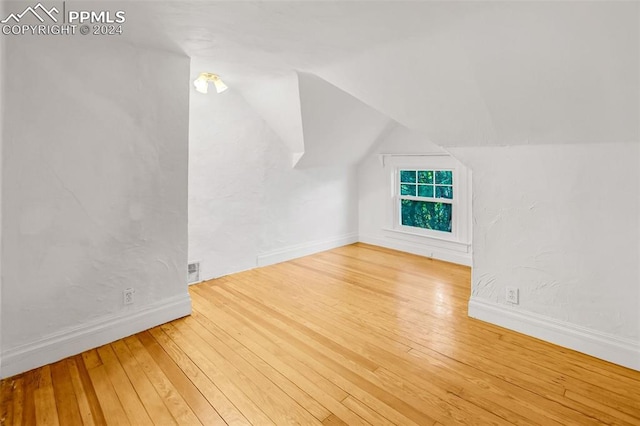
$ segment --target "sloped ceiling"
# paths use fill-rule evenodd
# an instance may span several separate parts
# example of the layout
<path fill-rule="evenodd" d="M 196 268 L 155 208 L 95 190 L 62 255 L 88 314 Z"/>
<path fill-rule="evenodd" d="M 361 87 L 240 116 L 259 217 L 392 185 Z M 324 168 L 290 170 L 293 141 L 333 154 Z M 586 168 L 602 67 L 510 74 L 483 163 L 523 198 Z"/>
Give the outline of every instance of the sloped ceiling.
<path fill-rule="evenodd" d="M 296 165 L 305 152 L 305 141 L 303 131 L 301 104 L 301 97 L 297 72 L 292 71 L 282 76 L 272 78 L 260 85 L 252 85 L 253 90 L 247 90 L 243 92 L 246 99 L 287 146 L 292 157 L 292 166 Z"/>
<path fill-rule="evenodd" d="M 455 143 L 473 138 L 478 143 L 495 140 L 495 127 L 477 82 L 467 54 L 459 39 L 446 34 L 439 34 L 434 36 L 408 39 L 374 48 L 351 59 L 319 71 L 318 75 L 343 89 L 362 101 L 410 128 L 422 131 L 439 144 Z"/>
<path fill-rule="evenodd" d="M 179 47 L 183 52 L 219 74 L 234 87 L 243 89 L 255 84 L 256 80 L 287 74 L 294 70 L 310 72 L 320 67 L 347 59 L 374 46 L 418 35 L 435 33 L 453 21 L 460 19 L 472 10 L 438 2 L 371 1 L 363 2 L 341 1 L 221 1 L 176 0 L 159 2 L 136 2 L 136 20 L 126 28 L 138 42 L 163 48 Z M 131 10 L 133 6 L 126 6 L 127 13 Z"/>
<path fill-rule="evenodd" d="M 317 71 L 320 76 L 405 125 L 426 132 L 433 141 L 444 146 L 497 145 L 564 143 L 628 142 L 639 140 L 640 59 L 639 54 L 639 3 L 614 2 L 518 2 L 488 6 L 471 19 L 455 23 L 437 34 L 378 46 L 348 60 Z M 378 85 L 381 75 L 388 84 Z"/>
<path fill-rule="evenodd" d="M 244 96 L 287 146 L 292 156 L 292 166 L 300 168 L 355 165 L 363 158 L 384 131 L 397 123 L 345 92 L 313 74 L 300 72 L 296 72 L 282 77 L 271 79 L 260 86 L 254 86 L 252 90 L 245 90 Z"/>
<path fill-rule="evenodd" d="M 296 71 L 314 74 L 377 111 L 407 127 L 424 132 L 434 142 L 443 146 L 497 145 L 639 141 L 640 55 L 639 38 L 640 5 L 636 2 L 317 2 L 215 2 L 181 1 L 150 4 L 150 15 L 160 35 L 152 37 L 153 31 L 146 31 L 147 43 L 170 39 L 205 70 L 219 73 L 234 91 L 240 89 L 288 144 L 293 154 L 300 156 L 301 139 L 316 133 L 304 127 L 331 121 L 326 117 L 310 117 L 314 102 L 308 93 L 297 97 L 277 91 L 278 81 Z M 277 125 L 268 109 L 280 110 L 288 123 Z M 346 96 L 335 94 L 317 102 L 348 102 Z M 300 124 L 289 121 L 305 101 L 307 114 L 301 109 Z M 332 109 L 317 107 L 315 114 L 328 114 Z"/>
<path fill-rule="evenodd" d="M 302 120 L 304 132 L 304 154 L 297 163 L 297 167 L 308 167 L 338 165 L 353 165 L 358 163 L 365 155 L 371 146 L 389 125 L 391 121 L 388 117 L 378 112 L 352 96 L 312 74 L 300 73 L 299 78 L 301 100 Z"/>

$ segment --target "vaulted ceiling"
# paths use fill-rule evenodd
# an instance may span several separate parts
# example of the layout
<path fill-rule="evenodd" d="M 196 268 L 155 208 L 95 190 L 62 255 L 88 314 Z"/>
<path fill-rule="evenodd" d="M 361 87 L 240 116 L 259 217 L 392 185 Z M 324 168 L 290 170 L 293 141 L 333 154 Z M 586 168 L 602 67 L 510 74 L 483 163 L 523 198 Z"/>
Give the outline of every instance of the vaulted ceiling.
<path fill-rule="evenodd" d="M 369 113 L 354 116 L 350 132 L 363 126 L 373 130 L 366 136 L 370 141 L 352 149 L 345 143 L 333 158 L 367 151 L 365 145 L 372 143 L 390 120 L 423 132 L 436 144 L 447 146 L 619 142 L 638 141 L 640 130 L 640 5 L 636 2 L 328 2 L 324 1 L 266 2 L 217 2 L 185 1 L 143 4 L 148 25 L 134 30 L 137 42 L 175 48 L 192 57 L 192 73 L 204 70 L 218 72 L 233 89 L 240 90 L 288 145 L 296 164 L 324 162 L 323 145 L 328 138 L 345 140 L 345 135 L 328 134 L 325 130 L 339 117 L 330 118 L 331 102 Z M 371 129 L 372 119 L 383 122 Z M 324 83 L 326 90 L 316 90 Z"/>

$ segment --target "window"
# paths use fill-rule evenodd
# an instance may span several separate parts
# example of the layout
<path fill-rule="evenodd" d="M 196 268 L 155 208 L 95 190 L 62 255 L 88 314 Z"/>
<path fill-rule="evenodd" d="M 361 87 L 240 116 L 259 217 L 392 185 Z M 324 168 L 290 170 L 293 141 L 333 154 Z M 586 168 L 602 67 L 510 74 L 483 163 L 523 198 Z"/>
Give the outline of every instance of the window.
<path fill-rule="evenodd" d="M 378 193 L 366 194 L 372 197 L 380 195 L 380 200 L 385 200 L 384 225 L 381 234 L 387 243 L 402 250 L 420 253 L 430 257 L 436 257 L 466 264 L 470 263 L 472 230 L 471 217 L 471 170 L 451 155 L 444 153 L 408 154 L 380 154 L 379 160 L 385 172 L 387 183 Z M 379 213 L 363 211 L 365 220 L 369 223 L 375 223 Z"/>
<path fill-rule="evenodd" d="M 454 208 L 454 170 L 420 169 L 415 170 L 397 169 L 397 196 L 399 219 L 399 224 L 404 227 L 409 227 L 452 234 L 453 228 Z"/>

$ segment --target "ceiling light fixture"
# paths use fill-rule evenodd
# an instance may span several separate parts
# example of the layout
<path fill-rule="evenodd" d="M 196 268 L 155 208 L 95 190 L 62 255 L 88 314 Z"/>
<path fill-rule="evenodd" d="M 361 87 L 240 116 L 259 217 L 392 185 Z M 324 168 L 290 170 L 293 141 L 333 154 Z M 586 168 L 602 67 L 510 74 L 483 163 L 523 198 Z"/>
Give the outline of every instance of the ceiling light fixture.
<path fill-rule="evenodd" d="M 227 85 L 222 81 L 218 75 L 211 73 L 202 72 L 194 82 L 194 85 L 197 91 L 204 94 L 208 94 L 208 86 L 209 82 L 213 82 L 217 93 L 221 93 L 228 89 Z"/>

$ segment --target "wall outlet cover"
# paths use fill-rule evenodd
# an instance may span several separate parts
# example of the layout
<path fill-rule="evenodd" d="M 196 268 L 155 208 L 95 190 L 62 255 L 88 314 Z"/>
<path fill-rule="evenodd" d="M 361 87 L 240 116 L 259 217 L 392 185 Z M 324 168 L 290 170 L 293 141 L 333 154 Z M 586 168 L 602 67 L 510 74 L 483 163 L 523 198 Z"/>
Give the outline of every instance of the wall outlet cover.
<path fill-rule="evenodd" d="M 135 290 L 132 288 L 128 288 L 123 291 L 123 303 L 126 305 L 133 304 L 134 302 L 134 298 Z"/>
<path fill-rule="evenodd" d="M 188 284 L 200 282 L 200 262 L 190 262 L 192 263 L 188 263 Z"/>
<path fill-rule="evenodd" d="M 505 294 L 505 298 L 507 302 L 514 304 L 518 304 L 519 302 L 519 289 L 514 287 L 506 287 Z"/>

